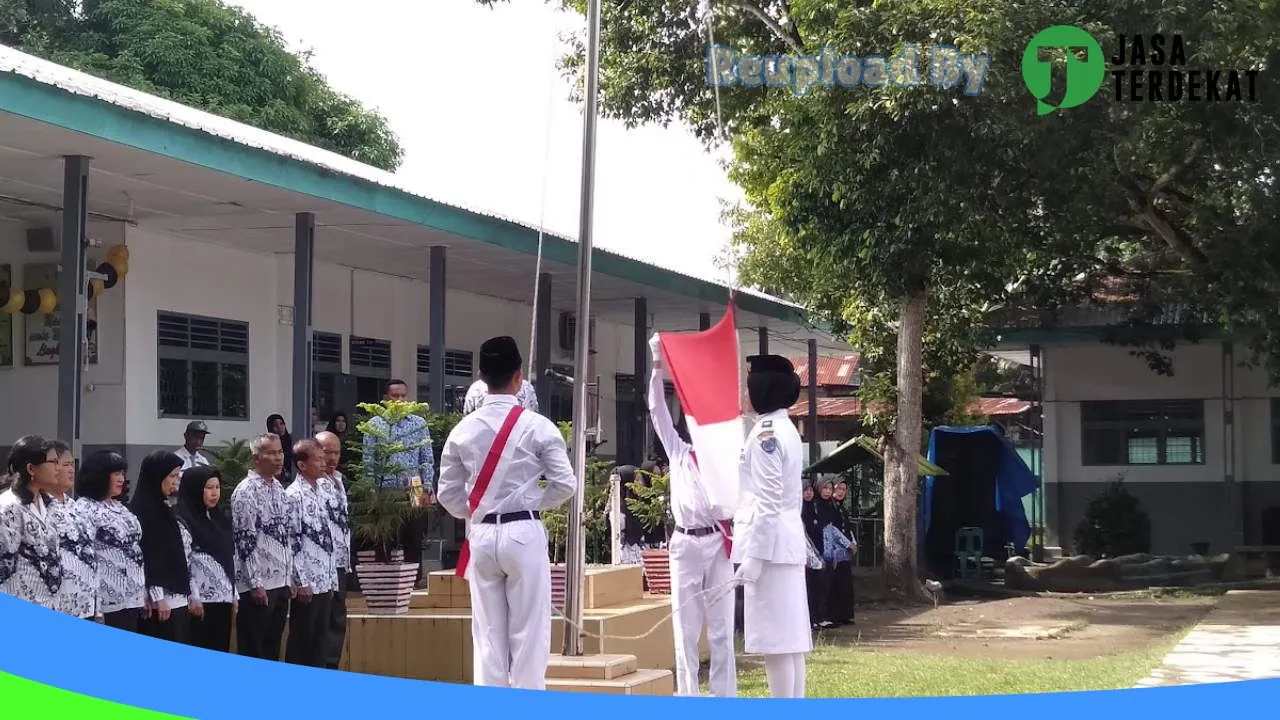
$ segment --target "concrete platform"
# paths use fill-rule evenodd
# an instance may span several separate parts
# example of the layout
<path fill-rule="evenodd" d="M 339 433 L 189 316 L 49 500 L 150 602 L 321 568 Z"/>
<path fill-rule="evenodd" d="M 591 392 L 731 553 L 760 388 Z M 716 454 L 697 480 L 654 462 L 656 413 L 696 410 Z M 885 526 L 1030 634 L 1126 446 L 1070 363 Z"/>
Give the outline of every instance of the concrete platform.
<path fill-rule="evenodd" d="M 1275 678 L 1280 677 L 1280 592 L 1271 591 L 1232 591 L 1223 596 L 1216 606 L 1170 653 L 1152 674 L 1138 683 L 1137 687 L 1171 686 Z"/>
<path fill-rule="evenodd" d="M 622 654 L 601 654 L 570 658 L 560 655 L 554 655 L 549 663 L 547 677 L 547 689 L 557 691 L 636 695 L 670 696 L 674 693 L 674 676 L 671 671 L 663 669 L 639 669 L 635 656 Z"/>

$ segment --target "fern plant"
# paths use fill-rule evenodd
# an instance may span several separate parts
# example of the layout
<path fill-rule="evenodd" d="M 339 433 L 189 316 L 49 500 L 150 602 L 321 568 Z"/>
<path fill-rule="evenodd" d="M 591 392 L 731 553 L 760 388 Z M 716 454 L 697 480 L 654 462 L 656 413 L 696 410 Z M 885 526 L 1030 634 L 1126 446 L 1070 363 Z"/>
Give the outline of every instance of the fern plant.
<path fill-rule="evenodd" d="M 367 416 L 356 427 L 357 433 L 351 444 L 358 444 L 362 451 L 364 437 L 373 437 L 372 454 L 364 454 L 360 462 L 351 467 L 353 481 L 349 489 L 350 513 L 354 536 L 362 545 L 374 547 L 379 561 L 388 562 L 395 550 L 400 549 L 400 538 L 404 527 L 412 519 L 430 510 L 414 506 L 407 488 L 382 488 L 381 479 L 387 477 L 408 477 L 417 473 L 414 469 L 405 467 L 393 460 L 396 454 L 419 450 L 427 445 L 426 441 L 410 444 L 391 441 L 389 430 L 410 415 L 422 415 L 427 407 L 425 403 L 389 401 L 378 403 L 361 403 L 358 408 Z M 423 478 L 424 484 L 430 483 L 432 478 Z"/>

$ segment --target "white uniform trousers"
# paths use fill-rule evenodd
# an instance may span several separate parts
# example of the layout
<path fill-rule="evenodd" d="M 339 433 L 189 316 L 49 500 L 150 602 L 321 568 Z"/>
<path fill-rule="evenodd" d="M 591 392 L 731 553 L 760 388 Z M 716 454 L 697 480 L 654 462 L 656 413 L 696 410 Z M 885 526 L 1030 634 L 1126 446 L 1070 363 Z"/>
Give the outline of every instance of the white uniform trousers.
<path fill-rule="evenodd" d="M 543 524 L 536 520 L 522 520 L 504 524 L 471 523 L 469 533 L 470 563 L 467 573 L 472 610 L 474 685 L 545 690 L 545 679 L 550 653 L 551 618 L 551 585 L 547 535 Z"/>
<path fill-rule="evenodd" d="M 735 697 L 737 693 L 734 638 L 735 593 L 724 586 L 734 580 L 733 566 L 724 550 L 723 537 L 718 533 L 695 537 L 676 531 L 670 542 L 669 555 L 672 584 L 672 603 L 677 608 L 673 623 L 677 695 L 699 695 L 699 640 L 705 623 L 711 656 L 710 675 L 710 690 L 714 697 Z M 704 590 L 711 590 L 700 597 L 693 597 Z"/>

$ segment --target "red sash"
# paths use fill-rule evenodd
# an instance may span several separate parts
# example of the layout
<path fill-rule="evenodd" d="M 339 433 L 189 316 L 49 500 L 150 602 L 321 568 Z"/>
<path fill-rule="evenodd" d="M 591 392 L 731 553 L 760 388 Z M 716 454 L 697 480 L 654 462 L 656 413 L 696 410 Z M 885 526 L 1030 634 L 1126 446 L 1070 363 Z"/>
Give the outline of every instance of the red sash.
<path fill-rule="evenodd" d="M 489 485 L 510 436 L 523 410 L 520 405 L 515 405 L 506 417 L 483 463 L 475 485 L 468 498 L 468 509 L 473 514 L 481 501 Z M 457 577 L 465 577 L 470 555 L 469 541 L 464 539 L 455 572 Z"/>
<path fill-rule="evenodd" d="M 732 533 L 730 521 L 720 520 L 718 523 L 720 527 L 725 552 L 727 557 L 731 557 L 732 543 Z M 694 451 L 690 450 L 690 456 L 695 466 L 698 466 L 696 455 Z"/>

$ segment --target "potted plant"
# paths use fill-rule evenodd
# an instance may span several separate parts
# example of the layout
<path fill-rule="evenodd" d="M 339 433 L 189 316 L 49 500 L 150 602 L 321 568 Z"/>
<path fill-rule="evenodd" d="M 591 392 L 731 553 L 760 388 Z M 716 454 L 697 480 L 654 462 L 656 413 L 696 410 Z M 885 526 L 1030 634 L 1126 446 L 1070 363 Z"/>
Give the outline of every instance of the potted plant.
<path fill-rule="evenodd" d="M 350 515 L 354 536 L 361 549 L 357 552 L 356 572 L 362 594 L 369 612 L 375 614 L 400 614 L 408 612 L 418 568 L 418 563 L 405 563 L 400 538 L 404 527 L 412 518 L 428 511 L 414 505 L 406 488 L 383 488 L 379 479 L 390 476 L 402 477 L 415 475 L 413 469 L 402 467 L 392 457 L 403 452 L 420 450 L 427 443 L 409 444 L 391 441 L 388 430 L 410 415 L 422 413 L 426 407 L 424 403 L 385 401 L 381 403 L 362 403 L 358 407 L 369 416 L 356 426 L 359 438 L 373 437 L 372 456 L 365 454 L 360 463 L 352 468 L 354 479 L 349 489 Z M 432 478 L 423 478 L 424 483 L 430 483 Z M 378 417 L 384 422 L 373 422 Z"/>
<path fill-rule="evenodd" d="M 627 485 L 633 496 L 626 499 L 627 508 L 649 530 L 663 529 L 664 542 L 662 547 L 643 550 L 641 556 L 645 582 L 650 592 L 658 594 L 671 594 L 671 583 L 669 557 L 669 547 L 674 521 L 670 510 L 669 495 L 669 474 L 658 475 L 637 470 L 637 479 Z"/>
<path fill-rule="evenodd" d="M 247 476 L 253 465 L 252 451 L 248 440 L 232 438 L 216 449 L 206 449 L 219 473 L 222 495 L 226 507 L 229 507 L 229 500 L 236 485 Z"/>

